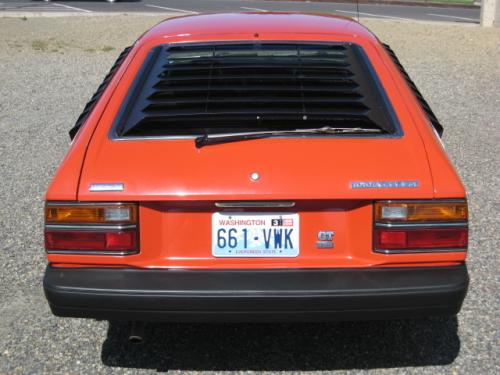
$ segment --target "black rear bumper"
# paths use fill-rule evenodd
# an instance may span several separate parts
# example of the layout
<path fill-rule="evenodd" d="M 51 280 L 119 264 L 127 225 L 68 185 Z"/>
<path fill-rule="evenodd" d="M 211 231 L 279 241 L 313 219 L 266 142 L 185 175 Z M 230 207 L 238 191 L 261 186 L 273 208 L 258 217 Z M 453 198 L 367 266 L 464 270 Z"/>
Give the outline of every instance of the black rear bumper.
<path fill-rule="evenodd" d="M 361 269 L 298 269 L 276 270 L 199 270 L 117 269 L 79 268 L 75 269 L 47 267 L 44 282 L 44 290 L 53 313 L 58 316 L 105 319 L 109 320 L 219 322 L 248 321 L 314 321 L 384 319 L 417 317 L 433 315 L 454 315 L 459 312 L 467 290 L 469 278 L 465 265 L 448 267 Z"/>

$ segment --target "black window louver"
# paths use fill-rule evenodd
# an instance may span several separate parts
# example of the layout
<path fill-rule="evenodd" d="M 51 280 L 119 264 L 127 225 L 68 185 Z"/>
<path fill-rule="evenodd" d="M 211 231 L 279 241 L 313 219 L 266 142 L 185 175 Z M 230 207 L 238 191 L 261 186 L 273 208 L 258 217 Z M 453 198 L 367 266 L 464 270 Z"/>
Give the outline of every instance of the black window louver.
<path fill-rule="evenodd" d="M 348 43 L 327 44 L 291 43 L 248 43 L 162 45 L 152 50 L 128 93 L 113 128 L 113 136 L 125 137 L 130 136 L 196 135 L 215 133 L 300 129 L 328 126 L 357 127 L 382 129 L 385 133 L 394 133 L 397 129 L 395 117 L 382 89 L 363 51 L 358 46 Z"/>
<path fill-rule="evenodd" d="M 69 130 L 69 135 L 72 140 L 76 135 L 78 131 L 85 122 L 89 115 L 100 98 L 102 94 L 108 85 L 114 74 L 121 64 L 126 57 L 131 48 L 132 47 L 128 47 L 123 50 L 102 82 L 87 104 L 85 106 L 83 111 L 78 118 L 74 126 Z"/>
<path fill-rule="evenodd" d="M 402 74 L 406 80 L 408 84 L 413 91 L 423 109 L 432 125 L 435 129 L 441 138 L 444 131 L 444 128 L 435 115 L 427 102 L 424 98 L 411 78 L 402 65 L 394 52 L 389 45 L 383 43 L 383 45 L 395 64 L 399 69 Z"/>

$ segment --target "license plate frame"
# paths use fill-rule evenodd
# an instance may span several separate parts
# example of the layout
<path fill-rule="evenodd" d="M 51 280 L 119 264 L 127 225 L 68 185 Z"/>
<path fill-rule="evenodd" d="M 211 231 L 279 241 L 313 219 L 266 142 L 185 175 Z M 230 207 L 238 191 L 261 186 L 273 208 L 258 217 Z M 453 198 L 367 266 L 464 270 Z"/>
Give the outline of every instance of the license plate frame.
<path fill-rule="evenodd" d="M 226 212 L 214 212 L 212 216 L 211 247 L 213 257 L 228 258 L 294 258 L 300 254 L 300 217 L 298 213 L 294 213 Z"/>

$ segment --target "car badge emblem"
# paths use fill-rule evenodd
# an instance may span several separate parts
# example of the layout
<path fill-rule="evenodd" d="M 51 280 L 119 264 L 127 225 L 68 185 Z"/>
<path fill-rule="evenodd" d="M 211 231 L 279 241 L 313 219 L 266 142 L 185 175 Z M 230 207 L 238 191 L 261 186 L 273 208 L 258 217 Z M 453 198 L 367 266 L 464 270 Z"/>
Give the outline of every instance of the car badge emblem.
<path fill-rule="evenodd" d="M 419 188 L 419 181 L 413 180 L 404 180 L 402 181 L 355 181 L 350 183 L 351 188 L 354 189 L 379 188 Z"/>
<path fill-rule="evenodd" d="M 123 191 L 124 189 L 124 184 L 122 183 L 91 183 L 89 187 L 89 191 L 92 192 L 104 192 L 119 191 Z"/>
<path fill-rule="evenodd" d="M 335 231 L 319 231 L 317 237 L 316 247 L 319 249 L 323 249 L 334 248 L 333 238 L 335 234 Z"/>

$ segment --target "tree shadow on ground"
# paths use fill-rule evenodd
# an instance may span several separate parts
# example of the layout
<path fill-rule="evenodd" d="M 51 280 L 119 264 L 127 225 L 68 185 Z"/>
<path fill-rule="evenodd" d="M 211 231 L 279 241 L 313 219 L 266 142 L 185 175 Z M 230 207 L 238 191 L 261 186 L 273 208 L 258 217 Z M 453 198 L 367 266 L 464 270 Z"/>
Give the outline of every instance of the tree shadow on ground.
<path fill-rule="evenodd" d="M 274 324 L 148 324 L 145 329 L 144 342 L 138 345 L 129 343 L 127 339 L 130 332 L 130 323 L 110 322 L 107 337 L 102 347 L 102 360 L 105 365 L 115 367 L 155 369 L 159 371 L 166 371 L 171 369 L 182 370 L 228 371 L 233 370 L 274 371 L 297 371 L 386 368 L 412 366 L 446 365 L 454 361 L 459 352 L 460 342 L 457 332 L 458 327 L 457 318 L 430 318 L 430 319 L 358 322 L 324 323 Z"/>

